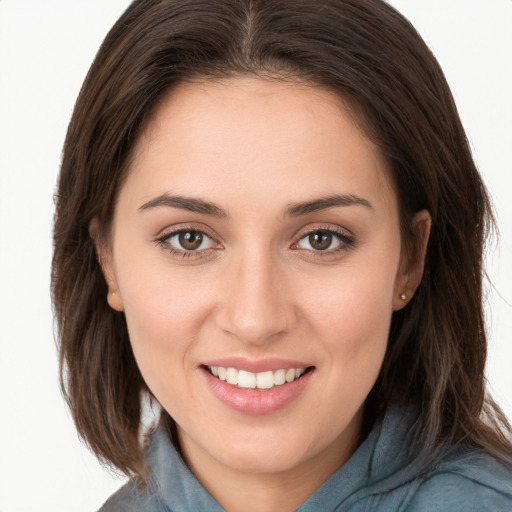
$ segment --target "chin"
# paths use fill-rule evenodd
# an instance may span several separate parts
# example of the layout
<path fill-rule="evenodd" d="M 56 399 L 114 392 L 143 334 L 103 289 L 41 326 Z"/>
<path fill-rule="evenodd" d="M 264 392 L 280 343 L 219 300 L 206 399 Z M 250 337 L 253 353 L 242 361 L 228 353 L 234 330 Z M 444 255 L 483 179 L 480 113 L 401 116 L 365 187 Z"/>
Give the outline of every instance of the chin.
<path fill-rule="evenodd" d="M 220 462 L 236 471 L 246 473 L 279 473 L 289 471 L 298 466 L 309 458 L 306 453 L 299 452 L 295 449 L 282 449 L 278 450 L 261 447 L 255 450 L 254 444 L 248 451 L 237 450 L 233 450 L 228 453 L 223 453 Z"/>

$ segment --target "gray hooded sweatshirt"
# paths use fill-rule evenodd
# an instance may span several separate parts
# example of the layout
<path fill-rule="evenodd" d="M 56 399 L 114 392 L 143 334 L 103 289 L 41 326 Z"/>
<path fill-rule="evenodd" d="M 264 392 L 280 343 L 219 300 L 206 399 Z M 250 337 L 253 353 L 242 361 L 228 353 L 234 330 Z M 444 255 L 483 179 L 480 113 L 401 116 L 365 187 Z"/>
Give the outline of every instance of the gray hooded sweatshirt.
<path fill-rule="evenodd" d="M 349 460 L 309 498 L 298 508 L 298 512 L 512 512 L 512 469 L 505 467 L 489 457 L 458 446 L 446 451 L 445 457 L 434 467 L 426 468 L 409 460 L 412 441 L 411 427 L 416 417 L 414 410 L 395 407 L 389 410 L 382 421 L 377 423 L 367 438 Z M 130 481 L 108 500 L 98 512 L 220 512 L 224 510 L 193 475 L 170 442 L 164 428 L 159 427 L 153 435 L 148 454 L 148 462 L 152 475 L 147 487 Z"/>

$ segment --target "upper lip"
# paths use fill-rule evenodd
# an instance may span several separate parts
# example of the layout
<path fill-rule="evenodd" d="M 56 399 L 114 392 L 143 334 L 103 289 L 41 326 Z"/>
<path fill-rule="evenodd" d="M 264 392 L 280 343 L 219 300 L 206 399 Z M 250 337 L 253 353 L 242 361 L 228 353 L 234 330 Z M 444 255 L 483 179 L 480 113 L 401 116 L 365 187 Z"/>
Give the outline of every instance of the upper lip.
<path fill-rule="evenodd" d="M 307 368 L 314 365 L 300 361 L 288 359 L 274 358 L 266 358 L 255 360 L 242 357 L 226 357 L 206 361 L 201 364 L 204 366 L 213 366 L 229 368 L 234 368 L 238 370 L 242 370 L 254 373 L 258 373 L 268 371 L 276 371 L 280 369 L 301 368 Z"/>

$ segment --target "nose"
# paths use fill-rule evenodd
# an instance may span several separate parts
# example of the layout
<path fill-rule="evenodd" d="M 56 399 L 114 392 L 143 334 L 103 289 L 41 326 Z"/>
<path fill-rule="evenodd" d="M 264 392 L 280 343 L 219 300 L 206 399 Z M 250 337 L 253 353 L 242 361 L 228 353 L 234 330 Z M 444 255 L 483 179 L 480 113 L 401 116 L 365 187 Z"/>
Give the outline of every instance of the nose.
<path fill-rule="evenodd" d="M 251 345 L 264 345 L 293 330 L 298 320 L 298 316 L 294 306 L 293 295 L 287 284 L 287 275 L 271 255 L 260 252 L 253 252 L 234 259 L 229 266 L 229 270 L 223 280 L 221 296 L 216 315 L 217 326 L 246 344 Z"/>

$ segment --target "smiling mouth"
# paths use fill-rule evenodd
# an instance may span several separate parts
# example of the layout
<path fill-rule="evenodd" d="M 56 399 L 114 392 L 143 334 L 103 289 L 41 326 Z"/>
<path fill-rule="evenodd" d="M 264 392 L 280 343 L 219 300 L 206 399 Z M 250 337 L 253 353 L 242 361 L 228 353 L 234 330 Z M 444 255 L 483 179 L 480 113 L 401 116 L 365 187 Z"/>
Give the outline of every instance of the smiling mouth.
<path fill-rule="evenodd" d="M 220 380 L 237 387 L 243 389 L 269 390 L 275 387 L 290 383 L 302 377 L 304 374 L 313 369 L 313 367 L 292 368 L 284 369 L 279 369 L 275 371 L 267 371 L 255 373 L 230 367 L 212 366 L 203 366 L 209 373 Z"/>

